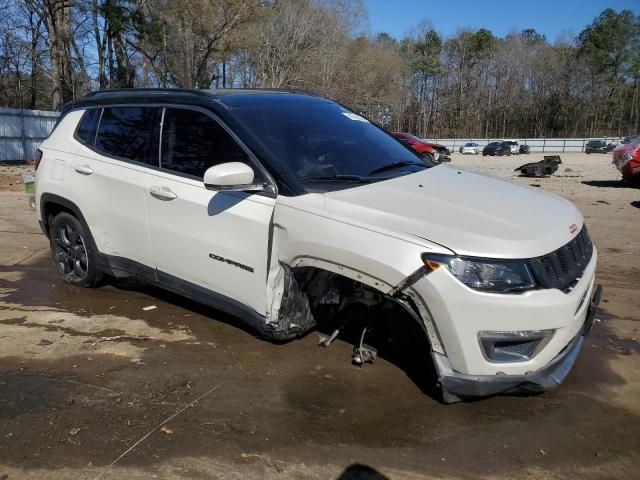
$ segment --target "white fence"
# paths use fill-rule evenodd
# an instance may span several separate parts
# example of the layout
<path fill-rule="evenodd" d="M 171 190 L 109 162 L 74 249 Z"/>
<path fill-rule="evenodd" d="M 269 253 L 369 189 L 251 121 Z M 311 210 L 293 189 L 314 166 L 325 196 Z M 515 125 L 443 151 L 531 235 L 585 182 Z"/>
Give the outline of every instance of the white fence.
<path fill-rule="evenodd" d="M 23 161 L 32 159 L 38 146 L 51 132 L 59 115 L 58 112 L 4 108 L 0 108 L 0 161 Z"/>
<path fill-rule="evenodd" d="M 430 142 L 437 143 L 447 146 L 451 151 L 458 151 L 460 147 L 467 143 L 476 143 L 483 147 L 491 142 L 505 140 L 517 140 L 519 144 L 527 144 L 530 148 L 531 152 L 583 152 L 586 143 L 590 140 L 604 140 L 608 143 L 612 142 L 617 144 L 619 139 L 616 137 L 600 137 L 596 138 L 541 138 L 529 139 L 525 138 L 505 139 L 480 139 L 476 138 L 460 139 L 424 139 Z"/>

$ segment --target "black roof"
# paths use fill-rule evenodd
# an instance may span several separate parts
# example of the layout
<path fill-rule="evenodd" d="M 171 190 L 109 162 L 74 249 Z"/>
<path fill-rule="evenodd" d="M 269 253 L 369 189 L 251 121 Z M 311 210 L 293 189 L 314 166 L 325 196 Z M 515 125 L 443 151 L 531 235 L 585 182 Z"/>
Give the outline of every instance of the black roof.
<path fill-rule="evenodd" d="M 290 89 L 223 89 L 195 90 L 167 88 L 135 88 L 131 89 L 118 89 L 93 91 L 65 105 L 65 112 L 74 108 L 123 103 L 178 103 L 199 105 L 215 103 L 221 103 L 227 106 L 243 105 L 249 102 L 253 103 L 257 100 L 256 96 L 263 97 L 270 97 L 274 100 L 276 95 L 280 101 L 283 97 L 301 97 L 323 99 L 312 92 L 301 91 Z"/>

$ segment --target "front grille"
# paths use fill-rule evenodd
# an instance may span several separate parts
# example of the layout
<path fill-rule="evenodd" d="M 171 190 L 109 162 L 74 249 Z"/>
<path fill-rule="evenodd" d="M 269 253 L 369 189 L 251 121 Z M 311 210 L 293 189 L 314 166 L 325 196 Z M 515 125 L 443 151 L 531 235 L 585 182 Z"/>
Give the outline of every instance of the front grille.
<path fill-rule="evenodd" d="M 529 263 L 540 285 L 544 288 L 556 288 L 567 292 L 576 284 L 581 277 L 591 258 L 593 253 L 593 246 L 588 234 L 587 228 L 585 224 L 580 232 L 572 241 L 555 251 L 549 254 L 529 260 Z"/>

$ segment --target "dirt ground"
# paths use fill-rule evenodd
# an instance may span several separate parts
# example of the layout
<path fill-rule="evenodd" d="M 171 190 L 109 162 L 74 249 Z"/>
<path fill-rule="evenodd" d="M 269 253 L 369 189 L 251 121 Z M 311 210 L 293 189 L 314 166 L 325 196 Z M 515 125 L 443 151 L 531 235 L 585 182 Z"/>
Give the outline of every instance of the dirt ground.
<path fill-rule="evenodd" d="M 113 282 L 93 291 L 60 283 L 26 194 L 14 191 L 22 168 L 0 168 L 0 392 L 0 480 L 35 479 L 155 478 L 160 479 L 262 478 L 269 479 L 384 479 L 640 478 L 640 223 L 640 189 L 623 187 L 608 155 L 565 154 L 557 175 L 547 179 L 515 178 L 513 167 L 542 158 L 540 154 L 500 158 L 454 155 L 452 166 L 504 177 L 565 196 L 581 208 L 599 253 L 598 281 L 604 286 L 603 310 L 574 368 L 560 389 L 533 397 L 500 396 L 467 403 L 442 405 L 426 392 L 416 371 L 422 355 L 409 348 L 362 368 L 350 366 L 351 344 L 341 339 L 329 349 L 317 348 L 318 332 L 281 346 L 257 339 L 229 316 L 148 287 Z M 100 478 L 106 467 L 151 431 L 149 435 Z M 163 428 L 152 430 L 177 413 Z M 123 334 L 126 338 L 100 341 Z"/>

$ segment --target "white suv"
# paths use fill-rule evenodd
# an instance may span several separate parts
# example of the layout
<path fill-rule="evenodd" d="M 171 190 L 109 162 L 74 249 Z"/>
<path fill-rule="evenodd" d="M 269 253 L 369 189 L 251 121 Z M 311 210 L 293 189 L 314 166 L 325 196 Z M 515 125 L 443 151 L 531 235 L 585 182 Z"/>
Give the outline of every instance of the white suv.
<path fill-rule="evenodd" d="M 273 91 L 190 91 L 145 89 L 91 93 L 68 107 L 51 136 L 42 144 L 37 164 L 37 206 L 39 222 L 49 239 L 57 268 L 65 281 L 85 287 L 96 286 L 103 275 L 134 276 L 238 316 L 263 336 L 281 341 L 303 335 L 324 319 L 319 311 L 339 312 L 349 304 L 364 304 L 371 313 L 366 322 L 394 321 L 398 314 L 417 322 L 428 340 L 444 401 L 520 389 L 538 391 L 554 388 L 566 376 L 592 323 L 601 290 L 594 285 L 596 255 L 581 214 L 569 201 L 522 186 L 429 162 L 368 120 L 332 101 L 308 94 Z M 367 351 L 361 340 L 361 361 Z"/>

